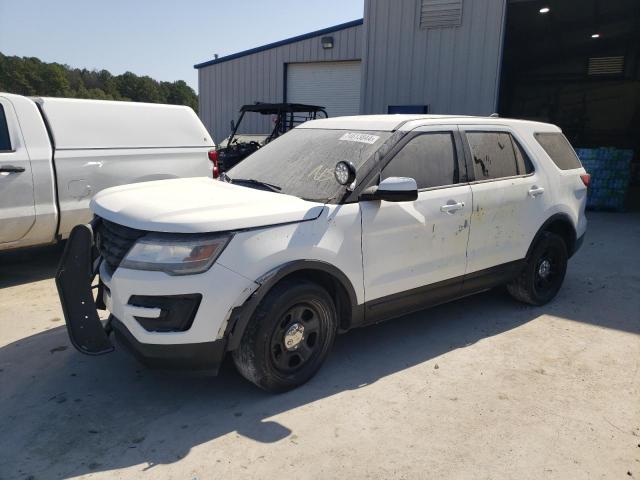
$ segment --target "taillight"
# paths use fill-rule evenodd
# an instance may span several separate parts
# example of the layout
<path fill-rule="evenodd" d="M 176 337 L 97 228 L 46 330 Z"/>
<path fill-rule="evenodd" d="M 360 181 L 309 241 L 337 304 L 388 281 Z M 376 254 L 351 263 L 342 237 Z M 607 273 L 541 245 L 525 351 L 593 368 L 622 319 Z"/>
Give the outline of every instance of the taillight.
<path fill-rule="evenodd" d="M 218 163 L 219 155 L 218 151 L 214 150 L 210 150 L 209 152 L 208 150 L 208 157 L 211 162 L 212 162 L 213 166 L 212 175 L 214 179 L 218 178 L 219 176 L 219 168 Z"/>
<path fill-rule="evenodd" d="M 585 186 L 585 187 L 589 187 L 590 181 L 590 174 L 587 173 L 585 174 L 580 175 L 580 177 Z"/>

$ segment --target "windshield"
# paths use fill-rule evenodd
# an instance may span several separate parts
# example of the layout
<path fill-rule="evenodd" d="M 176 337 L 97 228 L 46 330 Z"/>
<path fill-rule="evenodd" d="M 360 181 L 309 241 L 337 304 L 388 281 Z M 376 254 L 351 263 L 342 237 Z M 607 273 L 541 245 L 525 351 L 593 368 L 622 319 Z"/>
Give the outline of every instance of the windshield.
<path fill-rule="evenodd" d="M 231 180 L 250 180 L 265 183 L 278 187 L 280 192 L 305 199 L 324 203 L 335 197 L 344 187 L 338 183 L 334 177 L 334 167 L 340 161 L 351 161 L 358 170 L 362 164 L 376 152 L 392 134 L 393 132 L 332 130 L 299 128 L 292 130 L 258 150 L 226 173 Z"/>

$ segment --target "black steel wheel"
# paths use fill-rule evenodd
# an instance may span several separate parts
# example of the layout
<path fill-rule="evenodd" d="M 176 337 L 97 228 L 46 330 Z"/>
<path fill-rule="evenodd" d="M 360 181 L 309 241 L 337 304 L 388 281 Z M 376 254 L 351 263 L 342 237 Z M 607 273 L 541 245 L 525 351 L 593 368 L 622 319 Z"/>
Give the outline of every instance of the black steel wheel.
<path fill-rule="evenodd" d="M 304 367 L 305 364 L 311 361 L 320 353 L 322 345 L 317 339 L 326 333 L 321 331 L 325 322 L 321 322 L 320 318 L 323 314 L 322 307 L 313 302 L 295 303 L 287 310 L 274 330 L 271 340 L 271 359 L 273 367 L 285 374 L 291 374 Z"/>
<path fill-rule="evenodd" d="M 238 371 L 246 378 L 263 389 L 273 392 L 283 392 L 299 386 L 309 380 L 318 370 L 327 356 L 334 342 L 337 326 L 337 314 L 333 300 L 326 290 L 317 284 L 306 281 L 284 281 L 273 288 L 266 296 L 258 307 L 245 331 L 239 348 L 232 353 Z"/>
<path fill-rule="evenodd" d="M 518 300 L 533 305 L 542 305 L 552 300 L 556 295 L 561 287 L 566 273 L 568 258 L 567 248 L 563 239 L 559 236 L 549 232 L 545 232 L 534 247 L 526 266 L 518 277 L 507 286 L 509 293 Z"/>

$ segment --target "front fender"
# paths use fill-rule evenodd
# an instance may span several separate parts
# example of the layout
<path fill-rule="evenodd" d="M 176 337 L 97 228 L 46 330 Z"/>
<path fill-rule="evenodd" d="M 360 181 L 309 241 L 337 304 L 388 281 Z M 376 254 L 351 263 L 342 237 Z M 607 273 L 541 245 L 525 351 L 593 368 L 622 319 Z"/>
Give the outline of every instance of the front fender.
<path fill-rule="evenodd" d="M 352 324 L 362 323 L 363 310 L 358 304 L 355 290 L 351 282 L 343 272 L 329 263 L 315 260 L 295 260 L 281 265 L 262 275 L 256 282 L 260 285 L 252 295 L 240 306 L 232 309 L 225 333 L 227 340 L 227 351 L 235 350 L 239 345 L 245 330 L 259 304 L 274 286 L 285 277 L 300 271 L 315 271 L 327 274 L 334 278 L 343 287 L 347 294 L 351 306 Z"/>

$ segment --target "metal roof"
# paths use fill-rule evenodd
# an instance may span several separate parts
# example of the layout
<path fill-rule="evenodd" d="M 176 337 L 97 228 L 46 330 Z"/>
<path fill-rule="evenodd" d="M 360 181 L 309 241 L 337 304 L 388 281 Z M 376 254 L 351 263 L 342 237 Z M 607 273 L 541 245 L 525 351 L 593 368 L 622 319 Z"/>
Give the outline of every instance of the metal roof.
<path fill-rule="evenodd" d="M 199 69 L 208 66 L 225 62 L 245 56 L 260 52 L 281 46 L 334 32 L 363 24 L 363 19 L 358 19 L 323 29 L 296 36 L 254 48 L 218 58 L 194 65 L 194 68 Z"/>

